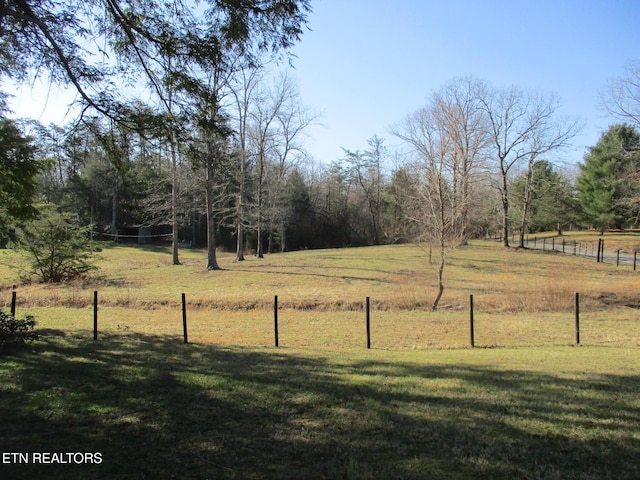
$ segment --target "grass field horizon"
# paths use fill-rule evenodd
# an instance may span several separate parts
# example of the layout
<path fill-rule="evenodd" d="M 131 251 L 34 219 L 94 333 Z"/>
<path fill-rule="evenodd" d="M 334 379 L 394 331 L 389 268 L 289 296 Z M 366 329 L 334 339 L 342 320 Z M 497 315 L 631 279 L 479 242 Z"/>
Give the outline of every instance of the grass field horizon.
<path fill-rule="evenodd" d="M 274 295 L 280 295 L 288 306 L 301 309 L 340 310 L 358 308 L 365 296 L 370 296 L 380 309 L 403 309 L 428 308 L 432 303 L 436 288 L 435 265 L 429 264 L 427 250 L 413 244 L 297 251 L 267 255 L 262 260 L 248 254 L 245 262 L 236 262 L 233 254 L 220 252 L 218 256 L 222 271 L 205 271 L 206 251 L 197 249 L 182 249 L 180 253 L 181 265 L 171 265 L 170 247 L 105 243 L 96 257 L 97 270 L 80 280 L 59 284 L 22 283 L 19 277 L 24 270 L 25 257 L 12 250 L 0 250 L 0 288 L 6 292 L 16 285 L 21 292 L 20 300 L 25 305 L 82 307 L 91 305 L 93 290 L 98 290 L 104 298 L 102 303 L 111 306 L 140 306 L 154 308 L 179 304 L 181 292 L 189 295 L 194 305 L 219 309 L 248 310 L 270 304 Z M 636 276 L 627 266 L 618 268 L 610 264 L 594 264 L 592 259 L 529 249 L 505 249 L 494 241 L 473 241 L 468 245 L 450 251 L 445 272 L 444 310 L 465 301 L 469 294 L 504 297 L 501 302 L 492 299 L 490 306 L 498 311 L 522 310 L 521 300 L 511 300 L 515 297 L 537 294 L 552 286 L 555 290 L 566 289 L 597 297 L 608 294 L 624 298 L 634 296 Z M 618 234 L 606 235 L 607 245 L 618 248 L 640 248 L 640 234 Z M 598 237 L 593 233 L 573 232 L 562 239 L 594 242 Z M 558 306 L 544 299 L 534 308 L 550 311 Z"/>

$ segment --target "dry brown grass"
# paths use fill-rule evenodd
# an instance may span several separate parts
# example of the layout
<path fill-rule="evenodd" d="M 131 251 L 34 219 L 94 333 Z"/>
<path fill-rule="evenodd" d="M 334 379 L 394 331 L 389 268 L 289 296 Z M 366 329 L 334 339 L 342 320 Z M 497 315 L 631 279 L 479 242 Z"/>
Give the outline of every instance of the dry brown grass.
<path fill-rule="evenodd" d="M 636 345 L 638 341 L 640 272 L 579 257 L 531 250 L 502 249 L 497 243 L 480 241 L 453 251 L 445 271 L 446 290 L 438 313 L 429 311 L 435 291 L 435 275 L 422 250 L 411 245 L 295 252 L 235 263 L 232 255 L 221 254 L 222 271 L 211 272 L 203 269 L 205 256 L 203 251 L 182 251 L 182 265 L 172 267 L 167 249 L 114 246 L 103 249 L 96 276 L 65 285 L 21 284 L 18 288 L 18 309 L 34 314 L 42 326 L 67 330 L 91 330 L 93 291 L 98 290 L 101 331 L 181 334 L 181 293 L 186 292 L 191 340 L 226 344 L 273 345 L 273 298 L 278 294 L 283 344 L 302 346 L 356 346 L 364 344 L 364 298 L 370 296 L 374 322 L 374 345 L 380 348 L 442 348 L 469 345 L 468 322 L 469 295 L 474 295 L 478 333 L 476 343 L 483 346 L 556 343 L 571 344 L 575 292 L 580 292 L 583 317 L 592 319 L 590 342 L 601 344 L 612 342 Z M 1 251 L 0 302 L 7 308 L 21 258 L 15 252 Z"/>
<path fill-rule="evenodd" d="M 469 315 L 467 311 L 432 312 L 415 310 L 411 311 L 371 311 L 371 345 L 375 350 L 435 349 L 462 348 L 470 346 Z M 515 347 L 541 345 L 575 345 L 575 325 L 573 312 L 557 313 L 549 312 L 536 315 L 528 313 L 487 313 L 481 311 L 482 305 L 477 302 L 474 322 L 476 347 Z M 279 345 L 286 348 L 316 348 L 357 349 L 366 347 L 366 325 L 364 312 L 335 312 L 280 309 L 278 317 Z M 267 347 L 275 344 L 273 311 L 258 309 L 247 311 L 211 310 L 187 308 L 189 342 L 234 346 Z M 101 307 L 98 312 L 100 334 L 135 335 L 169 335 L 182 342 L 182 318 L 180 309 L 164 309 L 144 310 L 116 307 Z M 617 346 L 640 346 L 640 316 L 635 309 L 617 307 L 607 310 L 583 311 L 581 315 L 580 332 L 582 345 Z M 50 330 L 66 332 L 88 339 L 92 338 L 93 312 L 91 308 L 75 309 L 37 307 L 29 310 L 39 321 L 39 327 L 45 329 L 45 336 Z"/>

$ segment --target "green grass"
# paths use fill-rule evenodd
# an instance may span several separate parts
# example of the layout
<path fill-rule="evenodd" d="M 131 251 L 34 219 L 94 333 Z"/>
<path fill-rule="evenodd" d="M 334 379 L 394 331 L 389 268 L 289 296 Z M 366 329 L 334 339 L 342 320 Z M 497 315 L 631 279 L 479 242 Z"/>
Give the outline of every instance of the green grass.
<path fill-rule="evenodd" d="M 470 343 L 469 316 L 467 310 L 438 312 L 424 311 L 387 311 L 371 311 L 371 341 L 373 349 L 388 350 L 406 350 L 468 348 Z M 512 347 L 554 345 L 571 345 L 575 343 L 575 325 L 573 312 L 515 313 L 483 313 L 477 301 L 474 321 L 475 345 L 479 347 Z M 279 342 L 281 346 L 296 348 L 312 348 L 327 347 L 339 349 L 366 348 L 365 315 L 363 311 L 324 311 L 280 309 L 278 314 Z M 231 311 L 187 308 L 189 342 L 207 343 L 223 346 L 269 347 L 274 345 L 274 323 L 272 310 Z M 99 307 L 99 335 L 166 335 L 178 342 L 182 341 L 182 316 L 179 308 L 145 310 L 120 307 Z M 611 308 L 606 310 L 582 311 L 580 324 L 581 344 L 592 346 L 622 346 L 631 347 L 640 345 L 640 312 L 634 308 Z M 93 312 L 91 308 L 73 309 L 58 307 L 35 307 L 28 310 L 38 321 L 37 328 L 59 330 L 89 339 L 93 336 Z"/>
<path fill-rule="evenodd" d="M 184 345 L 162 336 L 115 335 L 96 342 L 51 331 L 49 336 L 18 355 L 0 358 L 0 451 L 5 452 L 100 452 L 103 460 L 100 465 L 0 465 L 3 478 L 92 479 L 319 478 L 551 479 L 634 479 L 640 477 L 640 416 L 640 355 L 637 348 L 569 347 L 413 351 L 241 348 L 199 344 Z"/>
<path fill-rule="evenodd" d="M 66 285 L 19 285 L 17 315 L 34 314 L 42 337 L 22 352 L 0 356 L 0 452 L 101 453 L 100 465 L 0 464 L 0 477 L 16 479 L 216 479 L 220 478 L 333 479 L 469 479 L 640 479 L 640 375 L 640 312 L 638 308 L 638 273 L 582 258 L 535 251 L 504 250 L 495 242 L 475 242 L 453 252 L 445 272 L 447 285 L 440 312 L 429 311 L 435 280 L 424 251 L 410 245 L 287 253 L 235 264 L 231 255 L 221 254 L 222 272 L 205 272 L 203 251 L 182 251 L 182 266 L 171 266 L 168 250 L 152 247 L 111 246 L 103 250 L 96 276 Z M 16 252 L 0 251 L 0 292 L 6 307 L 22 259 Z M 582 294 L 581 346 L 575 348 L 573 301 L 576 290 Z M 190 344 L 182 344 L 181 292 L 187 293 Z M 469 348 L 468 301 L 473 293 L 475 304 L 476 349 Z M 279 295 L 280 349 L 274 349 L 272 296 Z M 371 351 L 366 348 L 363 300 L 371 296 Z M 93 290 L 99 290 L 99 342 L 92 341 Z"/>

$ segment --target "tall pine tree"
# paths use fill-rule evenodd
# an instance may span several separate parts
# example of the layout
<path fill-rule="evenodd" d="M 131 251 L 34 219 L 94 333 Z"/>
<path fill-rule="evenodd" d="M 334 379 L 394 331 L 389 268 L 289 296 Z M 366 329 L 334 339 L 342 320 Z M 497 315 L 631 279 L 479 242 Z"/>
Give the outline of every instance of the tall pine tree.
<path fill-rule="evenodd" d="M 577 180 L 578 198 L 582 210 L 584 222 L 588 225 L 596 228 L 603 232 L 609 228 L 624 228 L 633 224 L 636 216 L 629 202 L 629 197 L 635 189 L 635 182 L 633 172 L 637 170 L 640 163 L 640 134 L 634 127 L 622 124 L 611 126 L 585 158 L 585 163 L 580 165 L 581 173 Z"/>

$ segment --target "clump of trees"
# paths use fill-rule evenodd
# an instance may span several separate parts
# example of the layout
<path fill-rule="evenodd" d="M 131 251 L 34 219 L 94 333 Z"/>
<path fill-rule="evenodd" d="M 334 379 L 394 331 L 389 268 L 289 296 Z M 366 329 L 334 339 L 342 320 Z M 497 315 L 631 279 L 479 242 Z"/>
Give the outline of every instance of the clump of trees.
<path fill-rule="evenodd" d="M 168 190 L 173 262 L 179 265 L 180 215 L 184 215 L 181 168 L 186 162 L 198 177 L 205 208 L 208 253 L 207 268 L 217 269 L 215 212 L 219 210 L 219 186 L 226 184 L 227 164 L 238 149 L 231 147 L 231 127 L 225 102 L 233 79 L 246 69 L 257 70 L 286 51 L 300 39 L 310 8 L 308 0 L 270 0 L 251 2 L 224 0 L 197 2 L 175 1 L 170 3 L 134 2 L 115 0 L 63 0 L 35 2 L 9 0 L 0 6 L 0 41 L 4 47 L 0 56 L 0 75 L 19 81 L 46 72 L 50 80 L 71 85 L 80 96 L 82 117 L 80 129 L 91 133 L 89 140 L 100 147 L 96 154 L 106 156 L 109 163 L 104 171 L 113 173 L 110 184 L 112 204 L 112 231 L 117 224 L 116 207 L 121 198 L 134 140 L 142 150 L 152 142 L 169 167 L 158 189 Z M 95 196 L 98 185 L 78 185 L 84 197 Z M 85 173 L 72 170 L 69 177 L 61 169 L 59 179 L 62 184 Z M 81 161 L 86 169 L 87 159 L 85 155 Z M 97 115 L 95 119 L 89 118 L 89 111 Z M 96 213 L 90 204 L 90 217 Z M 82 145 L 88 139 L 80 137 Z"/>

